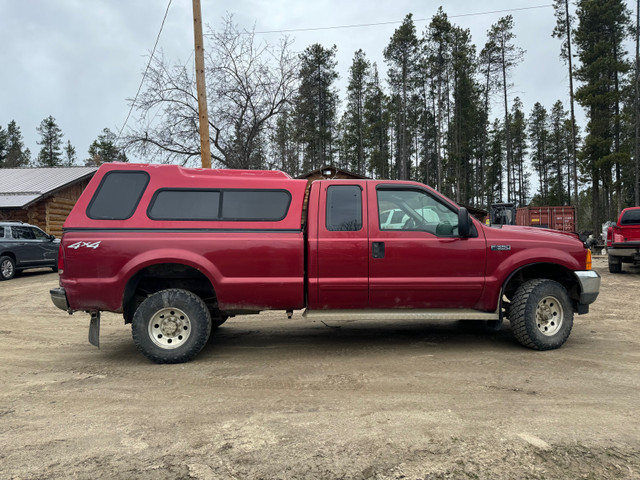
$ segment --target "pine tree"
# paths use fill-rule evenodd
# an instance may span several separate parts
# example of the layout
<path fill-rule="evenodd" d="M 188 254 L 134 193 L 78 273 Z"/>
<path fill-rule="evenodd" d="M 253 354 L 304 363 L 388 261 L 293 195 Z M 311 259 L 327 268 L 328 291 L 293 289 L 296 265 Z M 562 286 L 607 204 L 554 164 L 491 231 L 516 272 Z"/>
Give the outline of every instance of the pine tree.
<path fill-rule="evenodd" d="M 326 48 L 319 44 L 315 44 L 306 48 L 300 56 L 300 84 L 295 102 L 296 138 L 302 145 L 304 153 L 302 169 L 307 171 L 316 169 L 333 162 L 336 137 L 338 95 L 333 83 L 339 78 L 336 69 L 337 63 L 335 59 L 337 49 L 335 45 L 330 48 Z"/>
<path fill-rule="evenodd" d="M 566 156 L 569 147 L 566 143 L 566 122 L 571 120 L 567 119 L 567 114 L 562 103 L 559 99 L 553 106 L 549 118 L 549 142 L 548 147 L 550 178 L 550 203 L 560 205 L 565 205 L 571 202 L 565 186 L 565 176 L 566 166 L 571 165 L 571 159 Z"/>
<path fill-rule="evenodd" d="M 374 62 L 372 69 L 373 70 L 372 79 L 368 87 L 364 108 L 365 126 L 366 124 L 365 138 L 367 149 L 370 153 L 368 169 L 375 178 L 387 179 L 391 178 L 390 166 L 389 133 L 390 125 L 389 100 L 381 87 L 377 66 Z"/>
<path fill-rule="evenodd" d="M 447 129 L 450 122 L 450 84 L 452 57 L 452 26 L 441 6 L 432 19 L 425 34 L 425 67 L 421 73 L 431 79 L 430 97 L 432 96 L 433 113 L 435 120 L 436 175 L 435 184 L 437 189 L 442 190 L 444 185 L 443 180 L 443 165 L 446 160 L 444 156 L 447 136 Z M 456 190 L 460 190 L 458 184 Z"/>
<path fill-rule="evenodd" d="M 486 169 L 485 184 L 485 188 L 487 199 L 487 206 L 495 203 L 504 201 L 503 193 L 502 189 L 503 185 L 504 144 L 504 129 L 497 118 L 495 119 L 488 134 L 487 164 Z"/>
<path fill-rule="evenodd" d="M 364 176 L 367 168 L 366 161 L 366 128 L 365 105 L 367 101 L 368 87 L 371 80 L 371 65 L 361 48 L 354 55 L 350 69 L 347 90 L 347 103 L 342 122 L 343 132 L 343 143 L 344 153 L 348 161 L 348 168 L 353 172 Z"/>
<path fill-rule="evenodd" d="M 627 161 L 626 155 L 620 152 L 620 104 L 621 98 L 620 77 L 629 70 L 629 64 L 624 61 L 625 52 L 623 47 L 629 27 L 629 13 L 624 2 L 620 0 L 604 0 L 600 1 L 578 0 L 577 16 L 580 21 L 574 36 L 581 65 L 576 71 L 576 78 L 583 83 L 576 91 L 576 99 L 586 110 L 589 121 L 582 156 L 587 173 L 591 178 L 592 208 L 591 217 L 593 230 L 599 230 L 604 218 L 613 218 L 616 213 L 617 207 L 612 200 L 614 188 L 619 202 L 622 195 L 620 181 L 620 163 Z M 614 167 L 616 174 L 616 185 L 612 184 Z"/>
<path fill-rule="evenodd" d="M 4 168 L 4 164 L 7 152 L 7 133 L 5 129 L 0 125 L 0 168 Z"/>
<path fill-rule="evenodd" d="M 410 173 L 409 159 L 411 146 L 411 133 L 409 119 L 412 114 L 410 101 L 415 89 L 415 77 L 418 54 L 419 43 L 416 33 L 415 25 L 412 19 L 412 15 L 408 14 L 405 18 L 402 25 L 396 29 L 384 51 L 384 57 L 389 66 L 389 82 L 391 86 L 396 123 L 396 137 L 395 141 L 397 152 L 397 179 L 409 179 Z"/>
<path fill-rule="evenodd" d="M 522 103 L 518 96 L 514 100 L 510 116 L 510 121 L 513 161 L 512 173 L 514 198 L 520 207 L 526 205 L 529 193 L 529 174 L 526 167 L 526 156 L 528 150 L 526 128 L 526 120 Z"/>
<path fill-rule="evenodd" d="M 4 160 L 4 168 L 18 168 L 28 166 L 31 160 L 31 154 L 29 148 L 25 149 L 22 135 L 19 127 L 13 119 L 8 125 L 6 133 L 6 154 Z"/>
<path fill-rule="evenodd" d="M 451 67 L 450 75 L 453 106 L 448 129 L 447 155 L 448 159 L 447 176 L 455 186 L 454 198 L 458 202 L 469 204 L 477 194 L 476 187 L 473 182 L 474 172 L 474 160 L 479 152 L 481 135 L 478 127 L 482 124 L 482 110 L 481 91 L 475 80 L 475 74 L 477 70 L 477 63 L 474 46 L 471 42 L 470 30 L 452 26 L 450 33 Z"/>
<path fill-rule="evenodd" d="M 528 134 L 530 142 L 532 164 L 537 173 L 539 184 L 539 201 L 543 204 L 548 204 L 549 198 L 549 168 L 548 145 L 549 141 L 548 122 L 548 114 L 545 108 L 538 102 L 534 106 L 529 117 L 528 128 Z"/>
<path fill-rule="evenodd" d="M 524 50 L 514 45 L 513 42 L 515 35 L 513 32 L 514 25 L 512 16 L 508 15 L 499 19 L 497 23 L 493 25 L 487 34 L 488 38 L 488 43 L 494 50 L 494 56 L 497 57 L 500 71 L 499 81 L 502 88 L 504 104 L 504 112 L 506 152 L 507 186 L 507 201 L 512 201 L 511 183 L 512 144 L 511 144 L 509 120 L 508 95 L 509 85 L 508 80 L 511 70 L 514 68 L 522 61 Z"/>
<path fill-rule="evenodd" d="M 299 158 L 299 145 L 295 138 L 295 125 L 294 118 L 289 108 L 284 108 L 276 119 L 275 126 L 271 139 L 272 154 L 275 158 L 275 165 L 278 169 L 282 170 L 295 177 L 303 173 L 300 169 Z"/>
<path fill-rule="evenodd" d="M 37 130 L 41 137 L 37 143 L 42 146 L 37 159 L 39 166 L 52 167 L 56 167 L 62 165 L 62 131 L 56 122 L 54 116 L 50 116 L 42 120 Z"/>
<path fill-rule="evenodd" d="M 74 146 L 72 145 L 70 141 L 67 141 L 67 143 L 64 149 L 64 162 L 63 162 L 65 166 L 73 166 L 75 163 L 77 159 L 76 150 Z"/>
<path fill-rule="evenodd" d="M 97 139 L 93 141 L 88 150 L 89 158 L 84 162 L 88 166 L 98 166 L 104 163 L 115 162 L 127 162 L 128 160 L 125 153 L 120 150 L 115 144 L 116 136 L 109 128 L 104 128 L 102 134 L 98 135 Z"/>
<path fill-rule="evenodd" d="M 562 43 L 560 57 L 568 64 L 569 82 L 570 106 L 570 125 L 571 135 L 570 139 L 571 157 L 571 162 L 570 169 L 573 182 L 574 203 L 578 211 L 579 209 L 578 179 L 577 166 L 577 128 L 575 119 L 573 73 L 572 36 L 572 24 L 574 20 L 573 16 L 569 12 L 569 0 L 554 0 L 553 4 L 556 18 L 556 25 L 551 36 L 561 39 Z M 568 184 L 568 193 L 571 189 Z"/>

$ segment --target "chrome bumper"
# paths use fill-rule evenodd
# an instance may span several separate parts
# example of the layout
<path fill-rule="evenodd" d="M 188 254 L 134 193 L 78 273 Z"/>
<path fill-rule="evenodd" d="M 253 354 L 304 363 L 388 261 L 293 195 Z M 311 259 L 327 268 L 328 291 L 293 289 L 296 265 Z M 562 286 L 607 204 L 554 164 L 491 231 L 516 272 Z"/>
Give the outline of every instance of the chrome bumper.
<path fill-rule="evenodd" d="M 57 287 L 50 290 L 51 299 L 54 305 L 60 309 L 65 311 L 70 312 L 70 310 L 66 295 L 65 289 L 61 287 Z"/>
<path fill-rule="evenodd" d="M 601 279 L 600 275 L 594 271 L 591 270 L 587 271 L 576 271 L 574 272 L 580 284 L 580 292 L 579 303 L 583 305 L 588 305 L 594 302 L 598 296 L 600 287 Z"/>

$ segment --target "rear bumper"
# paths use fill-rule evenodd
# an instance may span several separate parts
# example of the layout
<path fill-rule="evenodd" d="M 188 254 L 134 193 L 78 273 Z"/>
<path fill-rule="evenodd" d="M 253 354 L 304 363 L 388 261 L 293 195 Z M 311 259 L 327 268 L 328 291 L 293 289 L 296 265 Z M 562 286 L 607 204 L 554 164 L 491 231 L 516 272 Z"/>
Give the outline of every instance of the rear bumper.
<path fill-rule="evenodd" d="M 588 305 L 594 302 L 598 296 L 600 287 L 601 279 L 600 275 L 596 272 L 591 270 L 586 271 L 578 271 L 574 272 L 580 284 L 580 291 L 579 304 L 584 305 Z"/>
<path fill-rule="evenodd" d="M 66 295 L 65 289 L 61 287 L 57 287 L 50 290 L 51 299 L 54 305 L 60 309 L 69 312 L 71 311 L 69 305 Z"/>
<path fill-rule="evenodd" d="M 640 261 L 640 247 L 608 247 L 607 252 L 609 256 L 620 257 L 625 257 L 633 259 L 635 261 Z"/>

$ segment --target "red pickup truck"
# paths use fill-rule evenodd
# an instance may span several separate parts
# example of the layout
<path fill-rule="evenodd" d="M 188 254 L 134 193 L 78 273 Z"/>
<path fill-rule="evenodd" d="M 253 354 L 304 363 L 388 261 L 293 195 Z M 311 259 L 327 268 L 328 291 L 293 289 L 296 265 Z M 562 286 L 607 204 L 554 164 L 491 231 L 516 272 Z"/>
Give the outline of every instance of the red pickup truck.
<path fill-rule="evenodd" d="M 99 169 L 65 222 L 59 257 L 60 287 L 50 291 L 54 304 L 67 312 L 84 311 L 91 313 L 89 340 L 98 346 L 100 310 L 122 313 L 125 323 L 131 323 L 133 339 L 143 354 L 159 364 L 190 361 L 205 345 L 212 330 L 231 316 L 268 310 L 291 311 L 306 308 L 305 315 L 319 319 L 351 319 L 358 318 L 482 320 L 495 327 L 508 317 L 516 338 L 525 346 L 541 351 L 561 347 L 571 332 L 574 313 L 585 314 L 599 293 L 600 276 L 591 269 L 591 255 L 576 235 L 537 228 L 506 226 L 495 228 L 482 225 L 456 204 L 425 185 L 408 181 L 360 180 L 323 180 L 308 184 L 277 171 L 208 170 L 166 165 L 105 164 Z M 398 223 L 386 221 L 390 211 L 402 210 Z"/>
<path fill-rule="evenodd" d="M 622 269 L 622 263 L 640 264 L 640 206 L 623 209 L 620 215 L 617 224 L 609 227 L 607 231 L 607 244 L 608 264 L 610 273 L 621 273 Z"/>

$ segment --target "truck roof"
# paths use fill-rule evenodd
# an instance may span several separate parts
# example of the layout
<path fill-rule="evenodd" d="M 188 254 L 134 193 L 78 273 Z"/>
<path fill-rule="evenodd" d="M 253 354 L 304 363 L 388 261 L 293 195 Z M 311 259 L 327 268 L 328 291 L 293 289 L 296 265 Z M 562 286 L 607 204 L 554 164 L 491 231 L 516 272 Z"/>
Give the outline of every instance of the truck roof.
<path fill-rule="evenodd" d="M 131 163 L 113 162 L 101 165 L 100 170 L 151 170 L 160 169 L 164 172 L 193 177 L 202 176 L 221 177 L 258 178 L 293 179 L 287 173 L 276 170 L 259 170 L 237 169 L 219 169 L 191 168 L 183 167 L 178 165 L 158 164 L 147 164 Z"/>

